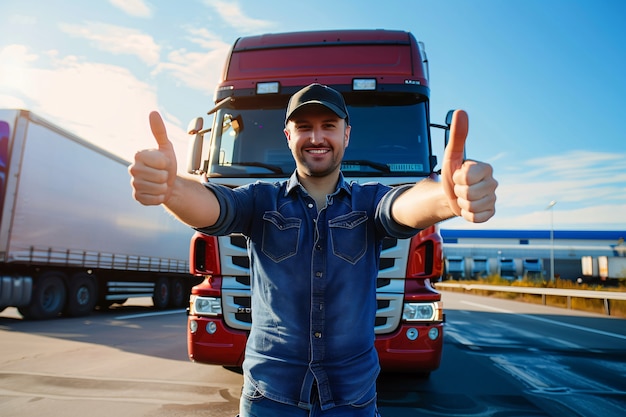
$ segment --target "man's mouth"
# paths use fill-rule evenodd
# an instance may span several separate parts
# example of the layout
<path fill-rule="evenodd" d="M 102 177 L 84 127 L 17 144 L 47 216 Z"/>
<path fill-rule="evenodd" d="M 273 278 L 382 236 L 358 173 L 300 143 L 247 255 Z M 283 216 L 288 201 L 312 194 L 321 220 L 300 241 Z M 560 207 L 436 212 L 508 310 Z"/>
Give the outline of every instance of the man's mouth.
<path fill-rule="evenodd" d="M 323 149 L 319 148 L 315 148 L 313 149 L 306 149 L 305 151 L 308 153 L 317 155 L 321 155 L 329 152 L 329 149 L 325 148 Z"/>

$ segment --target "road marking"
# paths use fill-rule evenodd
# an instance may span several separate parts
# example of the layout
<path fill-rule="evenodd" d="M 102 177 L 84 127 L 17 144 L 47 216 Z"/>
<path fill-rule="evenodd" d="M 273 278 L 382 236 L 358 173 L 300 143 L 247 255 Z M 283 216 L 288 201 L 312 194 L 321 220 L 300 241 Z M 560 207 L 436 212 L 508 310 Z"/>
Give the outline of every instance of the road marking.
<path fill-rule="evenodd" d="M 533 375 L 532 371 L 528 372 L 524 367 L 511 362 L 507 358 L 499 356 L 494 356 L 489 358 L 498 366 L 513 376 L 524 382 L 531 387 L 537 390 L 545 390 L 551 387 L 539 377 Z"/>
<path fill-rule="evenodd" d="M 626 335 L 623 335 L 599 330 L 576 325 L 556 321 L 526 314 L 520 314 L 513 311 L 503 309 L 482 304 L 465 301 L 461 301 L 461 303 L 474 306 L 483 308 L 503 313 L 515 314 L 515 315 L 542 322 L 560 326 L 588 332 L 602 335 L 616 338 L 626 340 Z"/>
<path fill-rule="evenodd" d="M 138 318 L 158 316 L 176 314 L 184 313 L 187 310 L 181 309 L 183 310 L 171 310 L 154 312 L 146 313 L 140 313 L 128 315 L 120 316 L 113 318 L 116 320 L 124 320 Z"/>
<path fill-rule="evenodd" d="M 503 309 L 487 305 L 472 302 L 463 300 L 462 299 L 461 303 L 477 307 L 479 307 L 503 313 L 515 313 L 512 311 Z"/>
<path fill-rule="evenodd" d="M 129 398 L 105 395 L 99 396 L 81 396 L 66 394 L 58 394 L 35 392 L 20 392 L 2 388 L 0 388 L 0 395 L 6 397 L 17 397 L 28 398 L 32 401 L 38 400 L 44 398 L 52 400 L 69 401 L 95 401 L 106 402 L 152 404 L 157 404 L 162 406 L 171 404 L 189 406 L 197 404 L 197 401 L 184 401 L 173 399 L 151 398 L 141 398 L 136 396 Z"/>
<path fill-rule="evenodd" d="M 489 357 L 495 364 L 517 378 L 526 382 L 529 386 L 535 390 L 547 393 L 598 393 L 623 394 L 620 390 L 606 385 L 577 373 L 568 366 L 560 362 L 560 358 L 548 355 L 542 357 L 538 357 L 518 355 L 498 355 Z"/>
<path fill-rule="evenodd" d="M 447 330 L 446 328 L 445 335 L 446 335 L 453 338 L 454 339 L 459 343 L 463 345 L 470 346 L 474 345 L 473 344 L 472 342 L 461 335 L 457 332 L 448 328 Z"/>
<path fill-rule="evenodd" d="M 559 345 L 561 345 L 571 349 L 576 349 L 580 350 L 584 348 L 583 347 L 577 344 L 569 342 L 568 341 L 552 337 L 548 337 L 548 339 L 553 341 L 554 342 Z"/>
<path fill-rule="evenodd" d="M 143 378 L 114 377 L 102 376 L 96 376 L 73 374 L 60 375 L 53 373 L 26 371 L 10 371 L 0 370 L 0 374 L 4 379 L 8 379 L 14 376 L 30 376 L 46 378 L 56 378 L 60 379 L 64 378 L 69 379 L 77 379 L 102 382 L 103 381 L 108 381 L 125 383 L 142 384 L 151 383 L 169 385 L 175 385 L 193 387 L 199 386 L 209 388 L 220 388 L 215 385 L 207 383 L 195 381 L 181 381 L 150 378 L 149 379 Z"/>

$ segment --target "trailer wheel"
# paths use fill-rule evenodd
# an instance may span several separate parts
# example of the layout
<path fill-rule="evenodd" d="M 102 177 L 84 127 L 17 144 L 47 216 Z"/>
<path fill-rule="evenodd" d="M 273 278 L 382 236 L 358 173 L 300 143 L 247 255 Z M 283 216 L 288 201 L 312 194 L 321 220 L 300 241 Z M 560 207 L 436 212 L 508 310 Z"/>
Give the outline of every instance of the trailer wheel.
<path fill-rule="evenodd" d="M 185 286 L 180 279 L 173 279 L 171 286 L 172 291 L 171 298 L 171 306 L 175 308 L 179 308 L 183 306 L 185 302 L 185 294 L 186 296 Z"/>
<path fill-rule="evenodd" d="M 65 306 L 66 298 L 66 292 L 63 277 L 63 275 L 55 272 L 45 272 L 34 281 L 31 301 L 28 306 L 18 308 L 19 313 L 26 319 L 38 320 L 54 318 L 58 316 Z"/>
<path fill-rule="evenodd" d="M 170 297 L 170 287 L 169 280 L 164 277 L 160 277 L 156 281 L 152 298 L 154 307 L 158 309 L 163 309 L 167 308 L 169 303 Z"/>
<path fill-rule="evenodd" d="M 97 288 L 94 276 L 83 272 L 77 273 L 72 276 L 69 283 L 67 305 L 63 313 L 71 317 L 76 317 L 88 315 L 95 307 L 97 300 Z"/>

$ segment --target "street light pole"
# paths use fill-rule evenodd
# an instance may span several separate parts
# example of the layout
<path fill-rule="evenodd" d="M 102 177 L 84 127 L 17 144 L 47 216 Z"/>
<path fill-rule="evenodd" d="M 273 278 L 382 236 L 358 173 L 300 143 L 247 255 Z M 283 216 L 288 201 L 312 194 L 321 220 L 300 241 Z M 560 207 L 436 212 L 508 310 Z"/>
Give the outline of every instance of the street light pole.
<path fill-rule="evenodd" d="M 551 217 L 550 240 L 551 245 L 550 258 L 550 268 L 551 272 L 550 277 L 551 282 L 555 282 L 554 265 L 554 212 L 553 208 L 557 202 L 554 200 L 549 203 L 545 210 L 550 210 Z"/>

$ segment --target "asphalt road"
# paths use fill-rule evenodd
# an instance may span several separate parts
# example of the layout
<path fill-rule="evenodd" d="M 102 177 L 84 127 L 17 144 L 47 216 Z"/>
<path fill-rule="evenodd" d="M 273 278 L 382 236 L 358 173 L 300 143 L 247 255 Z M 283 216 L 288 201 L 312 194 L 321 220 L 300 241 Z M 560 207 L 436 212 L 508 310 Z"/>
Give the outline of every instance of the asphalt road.
<path fill-rule="evenodd" d="M 383 376 L 379 382 L 379 404 L 383 416 L 395 417 L 410 416 L 499 416 L 514 417 L 565 416 L 614 417 L 626 415 L 626 320 L 569 310 L 491 298 L 444 292 L 443 296 L 446 318 L 444 351 L 441 368 L 432 374 L 429 380 L 388 377 Z"/>
<path fill-rule="evenodd" d="M 626 406 L 626 320 L 510 301 L 443 292 L 447 318 L 442 366 L 427 379 L 414 378 L 409 375 L 383 375 L 379 380 L 379 407 L 383 417 L 424 416 L 492 416 L 496 417 L 583 416 L 622 417 Z M 186 354 L 186 318 L 183 311 L 156 312 L 145 305 L 124 306 L 84 318 L 62 319 L 39 322 L 22 321 L 12 308 L 0 313 L 0 413 L 3 417 L 44 415 L 48 417 L 99 416 L 153 417 L 204 416 L 236 416 L 242 375 L 216 366 L 189 363 Z"/>

